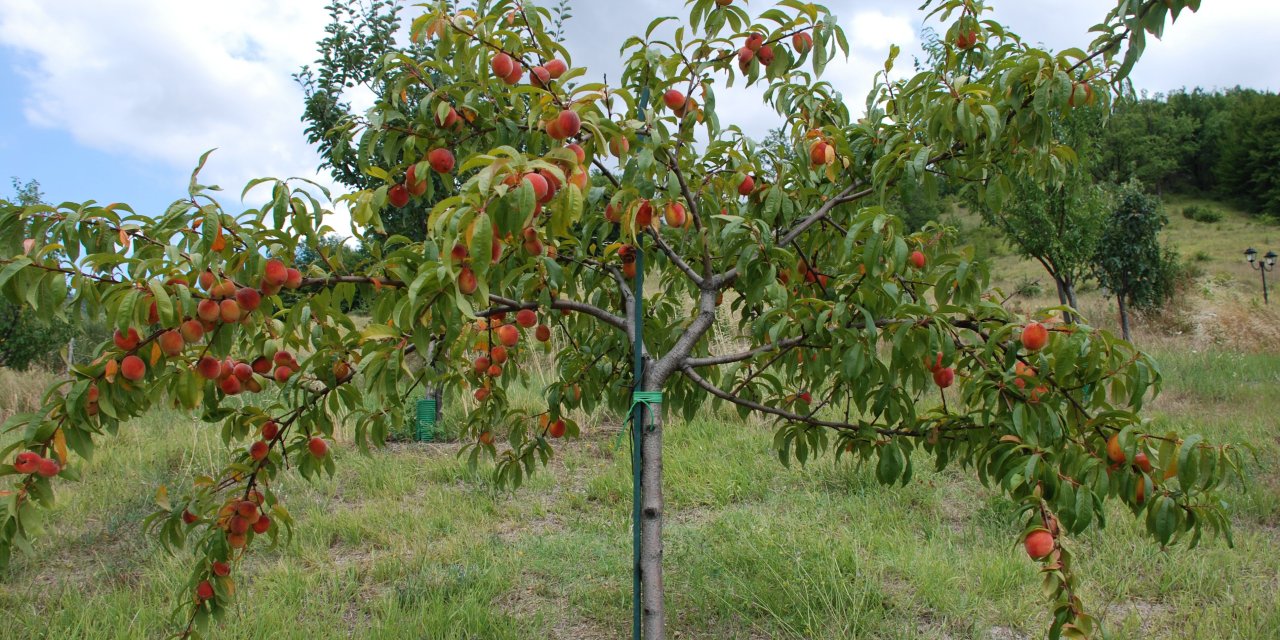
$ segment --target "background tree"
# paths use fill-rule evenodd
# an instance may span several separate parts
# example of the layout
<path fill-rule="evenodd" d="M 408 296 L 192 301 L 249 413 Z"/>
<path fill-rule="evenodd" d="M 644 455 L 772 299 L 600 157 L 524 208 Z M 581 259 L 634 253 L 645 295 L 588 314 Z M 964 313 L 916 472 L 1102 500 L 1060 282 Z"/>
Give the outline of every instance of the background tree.
<path fill-rule="evenodd" d="M 1135 179 L 1154 188 L 1158 194 L 1173 186 L 1178 191 L 1186 191 L 1189 183 L 1192 158 L 1197 147 L 1196 136 L 1199 123 L 1192 115 L 1181 112 L 1171 104 L 1158 98 L 1141 100 L 1131 98 L 1117 101 L 1115 110 L 1107 119 L 1097 149 L 1097 159 L 1091 163 L 1095 174 L 1099 179 L 1123 182 Z"/>
<path fill-rule="evenodd" d="M 1107 194 L 1103 186 L 1094 182 L 1087 159 L 1096 152 L 1097 143 L 1094 133 L 1103 122 L 1102 109 L 1087 107 L 1081 102 L 1077 108 L 1070 108 L 1057 124 L 1063 145 L 1056 150 L 1056 159 L 1068 164 L 1063 181 L 1047 186 L 1028 175 L 1018 176 L 1012 180 L 1013 192 L 1000 209 L 979 206 L 984 219 L 990 225 L 1000 230 L 1021 256 L 1039 262 L 1054 281 L 1060 303 L 1071 309 L 1078 309 L 1076 290 L 1082 280 L 1091 274 L 1091 265 L 1109 208 Z"/>
<path fill-rule="evenodd" d="M 1158 234 L 1169 223 L 1162 211 L 1159 199 L 1145 194 L 1138 184 L 1130 183 L 1121 188 L 1115 198 L 1115 208 L 1108 218 L 1098 242 L 1096 255 L 1093 262 L 1100 285 L 1116 297 L 1123 339 L 1130 340 L 1129 309 L 1150 310 L 1159 307 L 1172 296 L 1178 261 L 1175 251 L 1161 247 Z"/>
<path fill-rule="evenodd" d="M 59 318 L 41 319 L 18 303 L 0 298 L 0 365 L 25 372 L 32 364 L 60 371 L 65 363 L 68 341 L 76 335 L 76 330 L 68 320 Z M 25 207 L 41 204 L 44 199 L 38 181 L 31 180 L 24 183 L 13 177 L 12 184 L 14 195 L 12 200 L 0 199 L 0 208 L 12 214 Z"/>
<path fill-rule="evenodd" d="M 777 420 L 775 446 L 781 460 L 804 462 L 829 449 L 871 466 L 882 483 L 907 482 L 918 455 L 967 468 L 1018 503 L 1027 554 L 1041 563 L 1056 636 L 1083 638 L 1099 633 L 1079 596 L 1066 536 L 1102 520 L 1110 498 L 1127 505 L 1162 546 L 1230 530 L 1216 491 L 1239 467 L 1237 450 L 1151 430 L 1139 413 L 1160 377 L 1153 362 L 1125 342 L 1085 325 L 1024 323 L 987 293 L 985 267 L 954 247 L 952 232 L 933 225 L 913 234 L 878 204 L 902 180 L 954 179 L 966 196 L 999 212 L 1023 176 L 1053 189 L 1063 184 L 1072 153 L 1055 135 L 1074 94 L 1106 105 L 1152 34 L 1196 0 L 1120 1 L 1090 49 L 1046 53 L 988 19 L 979 0 L 941 0 L 925 5 L 949 44 L 927 71 L 889 82 L 896 49 L 877 78 L 866 117 L 856 121 L 820 72 L 848 46 L 838 23 L 822 6 L 788 0 L 754 17 L 736 2 L 693 0 L 679 26 L 660 19 L 622 45 L 626 68 L 617 87 L 586 80 L 551 33 L 552 14 L 543 8 L 500 0 L 466 11 L 445 2 L 431 4 L 410 24 L 413 41 L 432 41 L 431 50 L 390 51 L 380 59 L 378 100 L 367 116 L 353 120 L 359 170 L 377 181 L 344 199 L 357 227 L 383 230 L 383 213 L 407 207 L 430 171 L 445 183 L 420 242 L 398 234 L 369 245 L 370 262 L 357 274 L 314 263 L 304 273 L 284 263 L 328 234 L 325 207 L 306 186 L 274 181 L 261 206 L 236 214 L 225 211 L 193 174 L 188 201 L 152 219 L 120 205 L 39 207 L 0 218 L 0 291 L 47 316 L 75 306 L 108 316 L 120 332 L 36 411 L 5 423 L 15 442 L 0 453 L 14 486 L 0 525 L 0 559 L 29 544 L 58 477 L 75 477 L 70 452 L 89 456 L 94 438 L 163 401 L 220 423 L 232 458 L 222 469 L 160 494 L 147 526 L 164 545 L 195 550 L 185 600 L 186 630 L 199 628 L 230 605 L 238 559 L 289 531 L 290 515 L 273 486 L 278 474 L 334 472 L 332 436 L 338 423 L 350 424 L 359 447 L 380 443 L 402 421 L 406 378 L 469 391 L 474 399 L 460 426 L 467 460 L 493 459 L 494 480 L 513 488 L 554 454 L 553 441 L 579 433 L 577 409 L 641 407 L 634 432 L 640 475 L 636 529 L 645 639 L 664 638 L 662 448 L 664 415 L 692 415 L 710 399 Z M 715 87 L 728 82 L 762 83 L 796 153 L 761 162 L 762 149 L 716 113 Z M 530 416 L 507 406 L 507 386 L 530 375 L 522 364 L 534 350 L 554 351 L 555 381 L 545 388 L 546 410 Z M 361 289 L 372 293 L 369 323 L 357 326 L 337 303 Z M 719 317 L 737 343 L 722 353 L 710 337 Z M 411 353 L 442 366 L 409 369 Z M 608 186 L 591 188 L 587 165 L 599 172 Z"/>

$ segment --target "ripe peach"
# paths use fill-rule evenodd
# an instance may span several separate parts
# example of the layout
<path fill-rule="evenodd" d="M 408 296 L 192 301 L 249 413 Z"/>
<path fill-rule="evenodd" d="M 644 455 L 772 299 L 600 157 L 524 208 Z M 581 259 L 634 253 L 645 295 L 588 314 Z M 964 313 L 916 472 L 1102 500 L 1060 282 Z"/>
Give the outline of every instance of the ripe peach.
<path fill-rule="evenodd" d="M 132 381 L 139 381 L 145 376 L 146 368 L 145 362 L 140 358 L 134 355 L 129 355 L 122 360 L 120 370 L 122 376 L 126 379 Z"/>
<path fill-rule="evenodd" d="M 246 363 L 241 362 L 234 365 L 232 371 L 233 376 L 244 382 L 252 379 L 254 373 L 251 366 Z"/>
<path fill-rule="evenodd" d="M 554 438 L 561 438 L 565 433 L 566 429 L 566 425 L 564 421 L 558 419 L 550 424 L 548 431 L 549 435 Z"/>
<path fill-rule="evenodd" d="M 506 80 L 518 67 L 514 60 L 510 56 L 505 53 L 498 53 L 492 59 L 490 64 L 494 77 Z"/>
<path fill-rule="evenodd" d="M 1029 557 L 1034 560 L 1039 560 L 1048 556 L 1053 550 L 1055 543 L 1053 536 L 1048 530 L 1038 529 L 1028 534 L 1024 542 L 1025 549 Z"/>
<path fill-rule="evenodd" d="M 135 328 L 130 327 L 125 334 L 118 329 L 114 332 L 113 339 L 114 344 L 119 348 L 126 351 L 130 351 L 137 348 L 140 341 L 140 336 Z"/>
<path fill-rule="evenodd" d="M 220 380 L 225 379 L 234 375 L 234 368 L 236 363 L 230 357 L 226 357 L 219 364 L 219 370 L 218 379 Z"/>
<path fill-rule="evenodd" d="M 750 66 L 751 61 L 754 59 L 755 54 L 754 50 L 744 46 L 744 47 L 738 50 L 738 59 L 740 70 L 744 73 L 746 73 Z"/>
<path fill-rule="evenodd" d="M 754 191 L 755 185 L 755 180 L 750 176 L 748 175 L 743 177 L 738 186 L 737 190 L 740 196 L 749 196 Z"/>
<path fill-rule="evenodd" d="M 620 222 L 621 218 L 615 207 L 611 203 L 605 206 L 604 217 L 609 221 L 616 224 Z"/>
<path fill-rule="evenodd" d="M 407 188 L 412 196 L 422 196 L 425 192 L 428 185 L 426 180 L 419 179 L 417 172 L 417 162 L 410 165 L 406 173 L 405 183 Z"/>
<path fill-rule="evenodd" d="M 1119 433 L 1116 433 L 1108 440 L 1106 448 L 1108 457 L 1113 463 L 1123 463 L 1126 459 L 1125 453 L 1119 441 Z"/>
<path fill-rule="evenodd" d="M 527 328 L 533 327 L 537 322 L 537 315 L 533 310 L 527 309 L 520 309 L 515 315 L 516 323 L 522 327 Z"/>
<path fill-rule="evenodd" d="M 231 569 L 229 565 L 223 562 L 215 561 L 212 564 L 212 572 L 215 576 L 224 577 L 229 575 Z"/>
<path fill-rule="evenodd" d="M 813 41 L 811 35 L 805 31 L 794 35 L 792 39 L 793 46 L 799 54 L 803 54 L 809 51 L 812 47 Z"/>
<path fill-rule="evenodd" d="M 233 375 L 222 379 L 219 384 L 221 391 L 227 395 L 238 395 L 242 390 L 242 384 L 239 378 L 238 378 Z"/>
<path fill-rule="evenodd" d="M 978 39 L 976 33 L 972 31 L 969 31 L 958 34 L 955 41 L 956 46 L 960 49 L 967 50 L 971 48 L 976 44 Z"/>
<path fill-rule="evenodd" d="M 496 364 L 491 364 L 487 369 L 486 373 L 490 377 L 501 377 L 503 370 L 501 366 Z"/>
<path fill-rule="evenodd" d="M 1022 345 L 1029 351 L 1036 351 L 1042 348 L 1046 345 L 1048 338 L 1048 332 L 1044 325 L 1037 322 L 1033 322 L 1025 326 L 1021 335 Z"/>
<path fill-rule="evenodd" d="M 213 322 L 219 319 L 220 315 L 220 310 L 219 303 L 210 299 L 206 299 L 200 301 L 197 305 L 197 316 L 202 320 L 209 322 Z"/>
<path fill-rule="evenodd" d="M 443 128 L 453 128 L 462 121 L 456 110 L 452 107 L 450 107 L 442 119 L 437 112 L 436 118 L 435 118 L 437 125 Z"/>
<path fill-rule="evenodd" d="M 489 431 L 483 431 L 479 436 L 479 442 L 487 446 L 491 446 L 494 441 L 494 435 Z"/>
<path fill-rule="evenodd" d="M 580 167 L 569 176 L 569 183 L 578 187 L 580 191 L 584 192 L 587 190 L 589 182 L 589 176 L 587 171 L 584 167 Z"/>
<path fill-rule="evenodd" d="M 275 365 L 280 366 L 284 365 L 291 366 L 295 365 L 296 361 L 293 355 L 289 351 L 281 350 L 272 355 L 272 361 Z"/>
<path fill-rule="evenodd" d="M 545 68 L 550 76 L 551 79 L 558 79 L 568 70 L 567 65 L 563 60 L 558 59 L 554 59 L 549 61 L 545 64 Z"/>
<path fill-rule="evenodd" d="M 282 285 L 287 279 L 287 269 L 285 265 L 281 260 L 275 259 L 269 259 L 266 263 L 264 268 L 263 279 L 266 282 L 278 285 Z"/>
<path fill-rule="evenodd" d="M 455 158 L 453 154 L 450 150 L 442 148 L 437 148 L 429 152 L 427 158 L 432 169 L 438 173 L 444 174 L 449 173 L 455 168 Z"/>
<path fill-rule="evenodd" d="M 294 372 L 292 368 L 288 366 L 278 366 L 274 371 L 273 377 L 275 381 L 282 384 L 287 382 Z"/>
<path fill-rule="evenodd" d="M 513 67 L 512 71 L 502 79 L 509 85 L 515 85 L 520 81 L 524 72 L 522 66 L 517 62 Z"/>
<path fill-rule="evenodd" d="M 653 210 L 650 201 L 645 198 L 639 201 L 636 211 L 635 218 L 636 225 L 641 228 L 650 226 L 652 224 Z"/>
<path fill-rule="evenodd" d="M 770 45 L 763 45 L 756 53 L 758 59 L 763 66 L 769 66 L 775 58 L 775 53 L 773 49 Z"/>
<path fill-rule="evenodd" d="M 547 198 L 549 191 L 549 185 L 545 177 L 537 173 L 528 173 L 523 176 L 524 182 L 528 183 L 533 190 L 536 201 L 542 201 Z"/>
<path fill-rule="evenodd" d="M 272 368 L 272 361 L 268 358 L 264 356 L 259 356 L 250 365 L 253 372 L 263 375 L 266 375 L 270 373 Z"/>
<path fill-rule="evenodd" d="M 464 266 L 461 270 L 458 277 L 458 283 L 459 291 L 465 295 L 469 295 L 475 292 L 478 286 L 477 278 L 474 272 L 468 267 Z"/>
<path fill-rule="evenodd" d="M 45 458 L 41 458 L 37 463 L 36 473 L 42 477 L 49 478 L 56 476 L 61 470 L 61 466 L 57 460 Z"/>
<path fill-rule="evenodd" d="M 267 515 L 263 514 L 257 521 L 253 523 L 252 528 L 255 534 L 264 534 L 270 529 L 271 521 Z"/>
<path fill-rule="evenodd" d="M 535 86 L 544 88 L 549 84 L 551 79 L 550 73 L 544 66 L 535 66 L 530 69 L 530 83 Z"/>
<path fill-rule="evenodd" d="M 279 432 L 279 427 L 277 423 L 269 420 L 263 424 L 260 430 L 260 434 L 263 440 L 267 440 L 267 441 L 275 439 Z"/>
<path fill-rule="evenodd" d="M 238 302 L 233 299 L 226 299 L 219 302 L 219 317 L 225 323 L 231 323 L 239 321 L 241 316 L 241 308 Z"/>
<path fill-rule="evenodd" d="M 688 220 L 684 206 L 678 202 L 667 203 L 664 219 L 667 225 L 674 228 L 683 228 Z"/>
<path fill-rule="evenodd" d="M 1145 473 L 1149 473 L 1152 471 L 1153 467 L 1147 455 L 1143 452 L 1140 451 L 1135 454 L 1134 460 L 1134 464 Z"/>
<path fill-rule="evenodd" d="M 153 325 L 159 323 L 160 319 L 159 316 L 157 303 L 153 301 L 150 304 L 148 312 L 148 323 Z"/>
<path fill-rule="evenodd" d="M 933 375 L 933 380 L 939 387 L 944 389 L 949 387 L 954 383 L 955 375 L 954 369 L 950 367 L 942 367 L 934 370 Z"/>
<path fill-rule="evenodd" d="M 213 587 L 208 580 L 203 580 L 198 585 L 195 592 L 197 599 L 201 601 L 211 600 L 215 595 Z"/>
<path fill-rule="evenodd" d="M 636 275 L 636 268 L 634 262 L 623 263 L 622 270 L 623 274 L 626 279 L 633 279 Z"/>
<path fill-rule="evenodd" d="M 245 547 L 247 543 L 247 535 L 243 533 L 229 533 L 227 536 L 227 545 L 233 549 L 241 549 Z"/>
<path fill-rule="evenodd" d="M 579 114 L 571 110 L 567 109 L 560 112 L 556 119 L 561 137 L 561 139 L 577 136 L 581 129 L 581 120 Z"/>
<path fill-rule="evenodd" d="M 485 387 L 481 387 L 474 392 L 474 396 L 477 401 L 482 402 L 486 400 L 489 396 L 491 392 L 489 388 Z"/>
<path fill-rule="evenodd" d="M 157 340 L 161 350 L 164 354 L 171 357 L 176 356 L 181 354 L 185 346 L 185 342 L 180 332 L 172 329 L 161 334 Z"/>
<path fill-rule="evenodd" d="M 923 269 L 926 265 L 926 257 L 921 251 L 914 251 L 910 254 L 909 261 L 916 269 Z"/>
<path fill-rule="evenodd" d="M 261 303 L 261 295 L 256 289 L 245 287 L 237 290 L 235 294 L 235 299 L 240 307 L 246 311 L 251 312 L 257 309 Z"/>
<path fill-rule="evenodd" d="M 221 364 L 216 358 L 206 355 L 201 357 L 196 366 L 196 369 L 200 376 L 208 380 L 217 380 L 220 376 Z"/>
<path fill-rule="evenodd" d="M 550 328 L 545 325 L 538 325 L 535 331 L 535 338 L 541 342 L 546 342 L 550 340 L 551 334 Z"/>
<path fill-rule="evenodd" d="M 92 403 L 97 402 L 100 396 L 100 391 L 96 383 L 92 383 L 88 388 L 86 395 L 86 401 Z"/>
<path fill-rule="evenodd" d="M 227 530 L 232 534 L 246 534 L 251 524 L 249 521 L 237 514 L 231 516 L 227 523 Z"/>
<path fill-rule="evenodd" d="M 763 35 L 756 33 L 752 33 L 747 36 L 745 43 L 745 47 L 753 51 L 759 51 L 764 45 L 765 41 Z"/>
<path fill-rule="evenodd" d="M 519 337 L 519 333 L 515 326 L 511 325 L 503 325 L 496 330 L 497 337 L 502 344 L 508 347 L 512 347 L 516 345 Z"/>
<path fill-rule="evenodd" d="M 287 271 L 287 278 L 284 285 L 287 288 L 292 290 L 297 289 L 302 285 L 303 277 L 300 271 L 294 268 L 289 268 Z"/>
<path fill-rule="evenodd" d="M 473 363 L 473 367 L 476 373 L 480 375 L 487 371 L 490 365 L 492 364 L 489 358 L 485 356 L 479 356 Z"/>
<path fill-rule="evenodd" d="M 324 458 L 328 450 L 328 444 L 322 437 L 314 436 L 308 441 L 308 449 L 311 454 L 317 458 Z"/>
<path fill-rule="evenodd" d="M 184 510 L 181 515 L 181 518 L 184 523 L 189 525 L 194 524 L 199 520 L 198 516 L 192 513 L 188 510 Z"/>
<path fill-rule="evenodd" d="M 493 364 L 504 364 L 508 359 L 508 353 L 506 347 L 498 345 L 500 346 L 495 346 L 491 349 L 490 354 Z"/>
<path fill-rule="evenodd" d="M 686 104 L 686 97 L 679 91 L 675 89 L 670 89 L 664 93 L 663 99 L 664 103 L 669 109 L 676 110 L 681 109 Z"/>
<path fill-rule="evenodd" d="M 254 442 L 249 449 L 250 458 L 254 461 L 260 461 L 267 457 L 269 450 L 269 446 L 267 442 L 259 440 Z"/>
<path fill-rule="evenodd" d="M 565 147 L 573 151 L 577 157 L 579 163 L 584 163 L 586 159 L 585 150 L 579 145 L 575 143 L 571 143 Z"/>
<path fill-rule="evenodd" d="M 389 203 L 398 208 L 403 208 L 408 204 L 410 197 L 407 187 L 403 184 L 396 184 L 389 189 L 387 194 Z"/>
<path fill-rule="evenodd" d="M 453 262 L 463 262 L 469 258 L 469 249 L 464 245 L 460 243 L 454 245 L 450 252 L 450 257 Z"/>
<path fill-rule="evenodd" d="M 42 457 L 37 453 L 30 451 L 25 451 L 17 454 L 13 465 L 16 471 L 21 474 L 31 474 L 37 471 Z"/>
<path fill-rule="evenodd" d="M 341 360 L 334 363 L 333 370 L 334 376 L 336 380 L 342 381 L 350 378 L 352 373 L 350 365 L 346 362 Z"/>
<path fill-rule="evenodd" d="M 180 325 L 180 337 L 187 343 L 194 343 L 198 342 L 203 338 L 204 332 L 202 324 L 196 320 L 187 320 Z"/>
<path fill-rule="evenodd" d="M 620 157 L 629 151 L 629 140 L 624 136 L 620 136 L 612 139 L 608 142 L 608 147 L 611 154 L 616 157 Z"/>

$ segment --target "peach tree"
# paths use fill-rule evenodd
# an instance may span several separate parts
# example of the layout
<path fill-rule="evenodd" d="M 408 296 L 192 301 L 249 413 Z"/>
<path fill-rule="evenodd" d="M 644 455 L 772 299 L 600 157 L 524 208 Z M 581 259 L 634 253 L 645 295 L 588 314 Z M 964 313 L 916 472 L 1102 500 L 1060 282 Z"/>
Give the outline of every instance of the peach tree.
<path fill-rule="evenodd" d="M 320 246 L 329 209 L 315 187 L 298 181 L 254 180 L 240 196 L 259 206 L 229 212 L 194 172 L 187 197 L 152 215 L 94 202 L 6 209 L 0 217 L 0 287 L 8 298 L 48 317 L 100 313 L 118 330 L 93 361 L 47 392 L 41 410 L 8 419 L 0 473 L 7 477 L 0 556 L 31 549 L 59 481 L 78 479 L 77 463 L 129 418 L 175 405 L 219 425 L 230 454 L 226 466 L 183 487 L 162 488 L 146 526 L 165 547 L 194 552 L 183 610 L 184 633 L 197 632 L 232 605 L 237 561 L 252 548 L 278 543 L 293 523 L 274 487 L 283 473 L 334 473 L 334 427 L 348 423 L 361 450 L 380 443 L 403 420 L 406 395 L 423 382 L 466 394 L 463 458 L 492 465 L 495 481 L 513 488 L 552 456 L 557 438 L 578 436 L 580 409 L 629 411 L 637 398 L 640 486 L 637 533 L 644 638 L 664 638 L 662 448 L 664 414 L 692 415 L 710 400 L 775 421 L 779 459 L 804 463 L 828 450 L 871 467 L 882 484 L 907 483 L 917 464 L 959 465 L 1021 505 L 1024 549 L 1040 565 L 1056 638 L 1100 634 L 1080 599 L 1065 536 L 1103 522 L 1109 500 L 1125 504 L 1160 545 L 1196 544 L 1204 533 L 1231 535 L 1219 491 L 1240 469 L 1237 449 L 1154 430 L 1139 412 L 1160 387 L 1157 363 L 1104 330 L 1056 319 L 1061 309 L 1016 318 L 990 289 L 985 269 L 941 226 L 910 234 L 878 204 L 899 180 L 959 185 L 963 196 L 999 209 L 1019 179 L 1057 185 L 1076 157 L 1054 134 L 1056 122 L 1076 106 L 1109 103 L 1151 36 L 1199 0 L 1118 0 L 1090 48 L 1045 52 L 990 19 L 983 0 L 933 0 L 922 7 L 937 22 L 943 54 L 901 80 L 892 74 L 898 50 L 893 48 L 859 118 L 821 72 L 848 51 L 846 36 L 826 8 L 787 0 L 754 14 L 739 0 L 688 0 L 685 19 L 661 18 L 621 45 L 626 67 L 616 84 L 593 81 L 548 32 L 549 12 L 530 3 L 494 0 L 463 7 L 431 1 L 411 23 L 411 36 L 432 45 L 421 57 L 390 51 L 377 69 L 385 90 L 367 113 L 341 121 L 332 134 L 352 140 L 363 171 L 380 185 L 342 197 L 357 231 L 382 230 L 382 215 L 422 198 L 433 199 L 423 242 L 392 234 L 371 246 L 372 265 L 351 273 L 323 259 L 300 271 L 289 266 L 301 248 Z M 716 89 L 735 84 L 760 85 L 792 148 L 763 148 L 728 121 Z M 505 390 L 527 377 L 520 364 L 538 350 L 553 352 L 558 381 L 544 390 L 546 408 L 534 415 L 508 406 Z M 367 323 L 348 318 L 341 306 L 362 289 L 374 299 Z M 410 353 L 431 366 L 409 366 Z"/>

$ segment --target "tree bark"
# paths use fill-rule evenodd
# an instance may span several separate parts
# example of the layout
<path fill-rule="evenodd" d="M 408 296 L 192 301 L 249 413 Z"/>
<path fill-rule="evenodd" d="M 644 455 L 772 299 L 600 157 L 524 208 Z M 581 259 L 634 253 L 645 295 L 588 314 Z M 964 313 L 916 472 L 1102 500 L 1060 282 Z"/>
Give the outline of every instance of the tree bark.
<path fill-rule="evenodd" d="M 1063 278 L 1056 274 L 1051 274 L 1056 286 L 1060 304 L 1073 310 L 1076 309 L 1075 302 L 1074 285 L 1070 281 Z M 1064 321 L 1068 323 L 1075 323 L 1075 314 L 1067 311 L 1064 315 Z"/>
<path fill-rule="evenodd" d="M 644 640 L 663 640 L 665 636 L 665 613 L 662 560 L 663 556 L 662 526 L 663 522 L 662 459 L 663 424 L 661 404 L 654 403 L 650 410 L 645 410 L 642 426 L 642 449 L 643 455 L 641 481 L 643 492 L 641 516 L 641 551 L 640 558 L 643 594 L 642 600 L 643 608 L 642 628 Z M 658 377 L 662 374 L 648 367 L 646 372 L 644 391 L 662 391 L 663 381 Z"/>
<path fill-rule="evenodd" d="M 1125 296 L 1121 295 L 1117 295 L 1117 299 L 1121 329 L 1122 333 L 1122 338 L 1127 341 L 1131 341 L 1129 318 Z"/>

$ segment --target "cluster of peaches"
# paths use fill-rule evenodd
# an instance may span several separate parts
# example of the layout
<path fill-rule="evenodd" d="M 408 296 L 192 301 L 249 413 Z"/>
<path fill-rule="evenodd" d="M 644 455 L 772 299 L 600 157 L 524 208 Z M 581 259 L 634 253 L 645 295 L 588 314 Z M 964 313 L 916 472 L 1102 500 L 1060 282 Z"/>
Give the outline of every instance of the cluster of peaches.
<path fill-rule="evenodd" d="M 483 402 L 491 395 L 491 381 L 502 376 L 504 372 L 503 365 L 508 362 L 510 356 L 508 349 L 514 348 L 520 341 L 520 328 L 534 329 L 534 338 L 540 342 L 548 342 L 551 337 L 551 330 L 546 324 L 539 324 L 536 312 L 530 309 L 520 309 L 515 316 L 515 324 L 505 323 L 505 313 L 498 313 L 476 322 L 475 331 L 486 335 L 480 338 L 476 345 L 476 350 L 482 352 L 472 362 L 471 371 L 475 376 L 479 385 L 474 394 L 475 400 Z M 490 331 L 499 344 L 491 344 L 488 335 Z"/>

